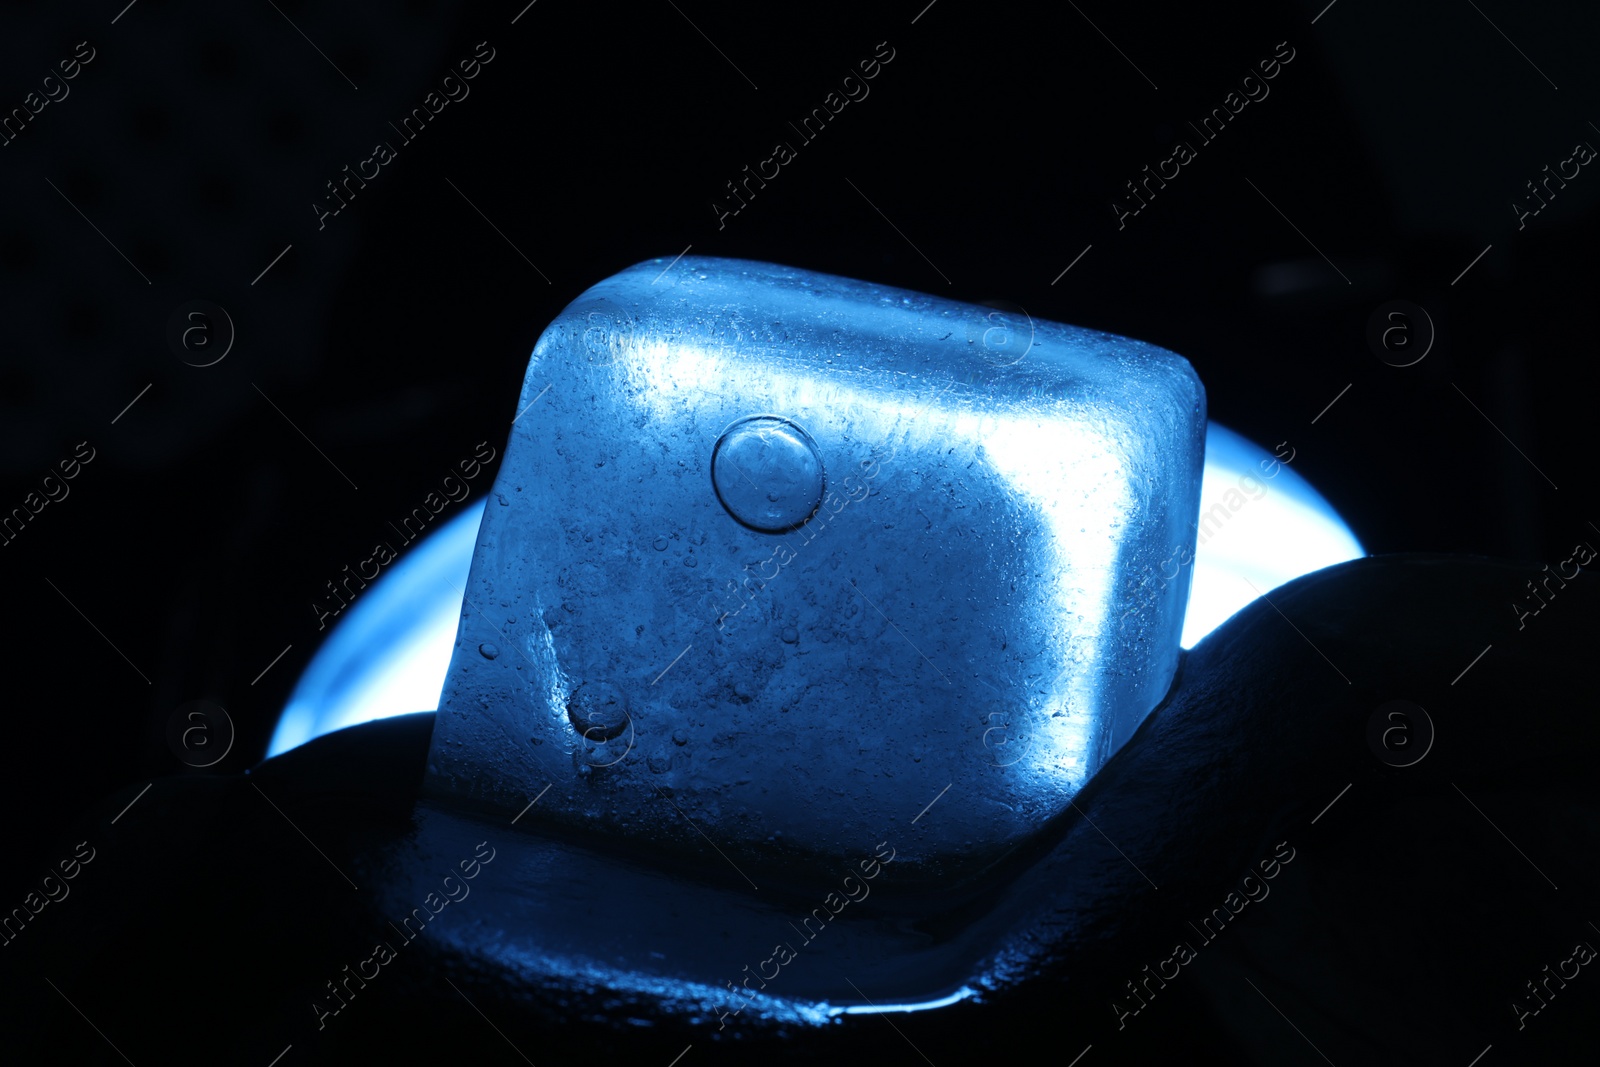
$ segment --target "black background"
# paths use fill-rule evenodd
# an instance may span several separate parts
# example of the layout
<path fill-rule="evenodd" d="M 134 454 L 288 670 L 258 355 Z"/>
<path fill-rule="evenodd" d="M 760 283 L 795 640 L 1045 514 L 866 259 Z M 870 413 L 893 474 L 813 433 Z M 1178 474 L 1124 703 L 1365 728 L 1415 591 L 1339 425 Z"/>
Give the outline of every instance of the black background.
<path fill-rule="evenodd" d="M 258 761 L 287 694 L 321 638 L 312 601 L 482 441 L 503 448 L 530 349 L 545 325 L 585 287 L 635 262 L 682 253 L 768 260 L 970 300 L 1007 300 L 1033 315 L 1140 337 L 1187 356 L 1206 384 L 1212 417 L 1266 445 L 1290 441 L 1298 469 L 1341 510 L 1371 553 L 1431 549 L 1555 562 L 1599 535 L 1591 445 L 1595 207 L 1600 181 L 1587 167 L 1520 231 L 1512 204 L 1582 141 L 1599 146 L 1594 8 L 1462 2 L 1011 6 L 963 3 L 731 5 L 699 2 L 446 4 L 110 3 L 8 4 L 0 14 L 0 108 L 9 113 L 86 39 L 96 56 L 0 155 L 0 509 L 10 512 L 83 440 L 96 457 L 0 554 L 10 613 L 6 886 L 20 885 L 76 815 L 111 791 L 187 770 L 166 744 L 165 724 L 182 702 L 205 697 L 226 707 L 239 733 L 222 772 Z M 1138 176 L 1285 40 L 1296 58 L 1121 231 L 1110 203 Z M 895 51 L 862 100 L 851 104 L 738 214 L 717 223 L 726 183 L 757 162 L 884 40 Z M 1364 340 L 1370 314 L 1395 297 L 1422 305 L 1438 331 L 1426 360 L 1403 369 L 1380 362 Z M 166 340 L 173 311 L 197 298 L 224 306 L 238 334 L 225 360 L 189 367 Z M 411 145 L 391 128 L 484 40 L 496 57 Z M 380 140 L 399 145 L 398 158 L 320 231 L 314 204 Z"/>

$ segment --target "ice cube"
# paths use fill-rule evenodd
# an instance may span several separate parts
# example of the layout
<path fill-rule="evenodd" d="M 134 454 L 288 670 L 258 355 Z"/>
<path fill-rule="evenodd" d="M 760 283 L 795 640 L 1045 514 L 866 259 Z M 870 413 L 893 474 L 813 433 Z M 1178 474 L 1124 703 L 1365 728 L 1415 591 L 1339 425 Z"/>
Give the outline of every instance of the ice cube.
<path fill-rule="evenodd" d="M 1181 356 L 1128 338 L 854 280 L 756 262 L 690 257 L 640 264 L 588 289 L 547 328 L 535 347 L 473 559 L 460 627 L 428 758 L 429 796 L 520 817 L 518 826 L 563 829 L 640 854 L 721 864 L 708 840 L 739 870 L 813 871 L 894 841 L 896 880 L 954 880 L 980 872 L 1054 817 L 1165 695 L 1176 669 L 1188 579 L 1158 581 L 1159 563 L 1194 543 L 1206 419 L 1202 385 Z"/>

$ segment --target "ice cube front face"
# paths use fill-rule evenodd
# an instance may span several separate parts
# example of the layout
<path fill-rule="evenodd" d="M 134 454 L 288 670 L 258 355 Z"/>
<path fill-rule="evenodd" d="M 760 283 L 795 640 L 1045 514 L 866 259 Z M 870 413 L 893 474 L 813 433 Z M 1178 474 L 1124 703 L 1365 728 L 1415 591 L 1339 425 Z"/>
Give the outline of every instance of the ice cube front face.
<path fill-rule="evenodd" d="M 1194 541 L 1205 427 L 1204 390 L 1182 357 L 1135 340 L 887 287 L 763 263 L 687 258 L 641 264 L 591 287 L 548 327 L 534 349 L 504 459 L 484 515 L 428 762 L 426 790 L 434 798 L 515 815 L 521 828 L 566 829 L 639 855 L 679 854 L 715 877 L 734 877 L 707 841 L 743 870 L 825 871 L 890 841 L 898 879 L 949 883 L 978 874 L 1057 814 L 1165 695 L 1175 671 L 1189 572 L 1168 576 L 1160 564 Z"/>

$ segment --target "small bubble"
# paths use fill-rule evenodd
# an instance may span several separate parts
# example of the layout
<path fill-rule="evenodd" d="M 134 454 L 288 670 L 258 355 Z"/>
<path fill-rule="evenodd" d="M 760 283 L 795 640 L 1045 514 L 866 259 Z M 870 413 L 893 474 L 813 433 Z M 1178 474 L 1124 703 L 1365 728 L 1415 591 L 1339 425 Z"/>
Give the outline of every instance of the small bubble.
<path fill-rule="evenodd" d="M 787 644 L 796 644 L 798 640 L 798 631 L 793 627 L 785 627 L 782 631 L 780 636 L 782 641 Z"/>
<path fill-rule="evenodd" d="M 683 746 L 687 744 L 689 738 L 686 732 L 681 729 L 673 731 L 672 739 L 675 744 L 679 746 Z"/>
<path fill-rule="evenodd" d="M 656 551 L 661 552 L 665 551 L 668 546 L 668 539 L 664 536 L 657 536 L 654 541 L 652 546 Z"/>
<path fill-rule="evenodd" d="M 590 742 L 602 742 L 621 735 L 628 727 L 630 720 L 627 698 L 621 690 L 606 682 L 580 683 L 571 693 L 567 703 L 567 711 L 570 722 L 580 735 Z"/>
<path fill-rule="evenodd" d="M 499 654 L 499 650 L 496 644 L 486 642 L 479 645 L 480 654 L 485 658 L 491 660 L 495 659 Z"/>

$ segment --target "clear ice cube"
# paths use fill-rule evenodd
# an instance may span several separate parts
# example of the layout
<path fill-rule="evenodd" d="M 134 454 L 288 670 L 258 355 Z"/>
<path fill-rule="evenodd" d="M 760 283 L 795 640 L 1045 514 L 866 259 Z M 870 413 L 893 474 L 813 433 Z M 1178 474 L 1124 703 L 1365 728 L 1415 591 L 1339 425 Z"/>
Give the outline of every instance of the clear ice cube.
<path fill-rule="evenodd" d="M 898 879 L 954 880 L 981 872 L 1057 814 L 1165 695 L 1176 669 L 1189 574 L 1159 579 L 1160 564 L 1194 543 L 1206 419 L 1202 386 L 1184 358 L 1133 339 L 840 277 L 749 261 L 689 258 L 640 264 L 592 287 L 561 313 L 536 344 L 479 537 L 428 762 L 426 789 L 433 798 L 521 817 L 518 826 L 565 830 L 636 853 L 720 864 L 708 841 L 744 873 L 779 868 L 798 876 L 893 841 Z"/>

